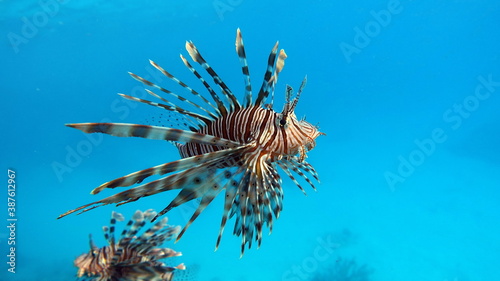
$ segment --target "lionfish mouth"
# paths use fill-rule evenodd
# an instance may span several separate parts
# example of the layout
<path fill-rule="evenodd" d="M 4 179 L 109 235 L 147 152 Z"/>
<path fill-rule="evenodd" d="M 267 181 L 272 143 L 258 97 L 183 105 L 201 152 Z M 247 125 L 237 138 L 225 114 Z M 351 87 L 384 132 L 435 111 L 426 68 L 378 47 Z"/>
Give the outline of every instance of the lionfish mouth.
<path fill-rule="evenodd" d="M 279 73 L 283 70 L 286 53 L 275 44 L 270 53 L 262 85 L 255 96 L 252 92 L 252 87 L 242 35 L 238 28 L 236 35 L 236 49 L 245 82 L 243 100 L 239 101 L 234 94 L 202 56 L 192 41 L 185 43 L 191 62 L 181 55 L 182 62 L 187 68 L 204 86 L 207 93 L 203 95 L 151 60 L 150 64 L 175 83 L 185 89 L 186 94 L 177 94 L 135 74 L 129 73 L 133 78 L 152 88 L 146 92 L 158 100 L 153 101 L 120 94 L 127 99 L 179 114 L 189 123 L 189 131 L 175 128 L 123 123 L 88 123 L 66 124 L 87 133 L 102 133 L 120 137 L 136 137 L 173 142 L 183 159 L 170 162 L 135 172 L 105 183 L 94 189 L 91 194 L 96 194 L 107 188 L 134 187 L 103 199 L 82 206 L 62 214 L 59 218 L 75 212 L 83 212 L 109 204 L 121 205 L 135 201 L 141 198 L 172 190 L 180 190 L 176 197 L 160 212 L 153 219 L 163 215 L 172 209 L 193 200 L 197 206 L 193 214 L 180 233 L 178 239 L 211 202 L 224 190 L 224 205 L 221 224 L 216 244 L 217 250 L 227 221 L 235 216 L 234 235 L 242 237 L 241 250 L 242 256 L 246 245 L 250 248 L 254 240 L 261 245 L 263 227 L 267 226 L 271 233 L 274 220 L 279 217 L 283 204 L 283 191 L 279 168 L 305 193 L 296 175 L 316 190 L 310 176 L 319 182 L 317 173 L 311 164 L 305 161 L 306 153 L 315 147 L 315 139 L 324 133 L 319 132 L 317 127 L 295 117 L 294 110 L 306 83 L 305 78 L 294 98 L 292 87 L 286 86 L 286 105 L 280 113 L 273 110 L 273 96 Z M 203 78 L 197 68 L 203 69 L 213 81 L 212 85 Z M 141 183 L 147 178 L 154 175 L 164 175 L 159 179 L 146 183 Z M 163 96 L 151 91 L 159 89 Z M 199 65 L 196 69 L 192 62 Z"/>

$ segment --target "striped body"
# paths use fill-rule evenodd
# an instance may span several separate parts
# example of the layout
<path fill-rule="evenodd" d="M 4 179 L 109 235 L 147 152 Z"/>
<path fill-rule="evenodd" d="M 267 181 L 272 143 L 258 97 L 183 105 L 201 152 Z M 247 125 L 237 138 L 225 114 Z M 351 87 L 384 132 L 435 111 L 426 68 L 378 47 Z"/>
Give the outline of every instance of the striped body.
<path fill-rule="evenodd" d="M 173 236 L 179 232 L 179 228 L 166 225 L 166 218 L 159 221 L 141 235 L 137 237 L 136 235 L 146 223 L 144 219 L 150 219 L 156 215 L 154 211 L 149 210 L 144 212 L 137 211 L 124 229 L 119 240 L 115 241 L 115 223 L 124 219 L 121 214 L 113 212 L 110 225 L 103 227 L 105 237 L 109 245 L 101 248 L 94 245 L 92 239 L 90 239 L 90 251 L 77 257 L 74 262 L 75 266 L 78 267 L 77 277 L 81 280 L 106 281 L 168 281 L 172 280 L 175 271 L 179 269 L 185 269 L 183 264 L 173 267 L 167 266 L 159 260 L 167 258 L 179 256 L 182 254 L 167 248 L 157 248 L 165 241 L 171 240 Z"/>
<path fill-rule="evenodd" d="M 244 144 L 254 139 L 258 140 L 265 139 L 266 143 L 262 143 L 259 148 L 262 154 L 269 154 L 272 161 L 276 161 L 280 157 L 284 155 L 288 155 L 292 156 L 298 153 L 301 145 L 305 143 L 315 146 L 313 139 L 309 137 L 315 128 L 311 128 L 304 124 L 304 121 L 292 120 L 291 124 L 294 128 L 289 130 L 276 125 L 276 120 L 280 120 L 280 114 L 270 109 L 266 109 L 258 106 L 242 109 L 230 113 L 226 116 L 220 118 L 203 127 L 199 131 L 200 133 L 226 139 Z M 199 143 L 189 142 L 183 145 L 181 143 L 178 148 L 182 157 L 187 157 L 216 151 L 225 148 L 218 146 L 201 144 Z"/>
<path fill-rule="evenodd" d="M 156 102 L 121 94 L 124 98 L 180 114 L 189 124 L 189 130 L 133 124 L 111 123 L 84 123 L 67 125 L 89 133 L 103 133 L 121 137 L 139 137 L 173 142 L 179 150 L 182 159 L 163 164 L 133 173 L 105 183 L 93 190 L 91 194 L 96 194 L 106 188 L 132 186 L 153 175 L 165 175 L 160 179 L 139 185 L 111 196 L 64 213 L 60 218 L 77 211 L 84 212 L 100 206 L 114 203 L 120 205 L 169 190 L 180 189 L 178 195 L 156 217 L 160 216 L 172 209 L 194 199 L 199 199 L 199 206 L 179 235 L 178 240 L 189 226 L 220 192 L 225 191 L 223 214 L 216 249 L 219 244 L 227 220 L 235 215 L 236 219 L 233 233 L 242 237 L 241 255 L 247 243 L 250 249 L 253 240 L 261 243 L 263 226 L 267 225 L 272 231 L 273 219 L 278 217 L 282 209 L 283 192 L 278 167 L 305 193 L 295 176 L 298 175 L 315 188 L 307 173 L 318 180 L 317 174 L 313 167 L 305 161 L 307 152 L 315 147 L 315 139 L 322 134 L 317 127 L 303 120 L 298 120 L 294 112 L 305 84 L 304 80 L 295 96 L 290 85 L 286 89 L 286 102 L 282 111 L 278 113 L 272 109 L 275 86 L 287 55 L 283 50 L 277 53 L 277 43 L 270 53 L 263 83 L 257 95 L 253 96 L 241 32 L 237 30 L 236 50 L 240 60 L 245 81 L 245 94 L 242 104 L 209 64 L 205 61 L 192 42 L 186 42 L 186 48 L 192 60 L 200 65 L 210 76 L 222 93 L 216 93 L 214 89 L 181 54 L 184 65 L 202 82 L 211 98 L 212 102 L 151 60 L 153 66 L 192 95 L 192 99 L 178 95 L 135 74 L 130 74 L 133 78 L 166 94 L 161 96 L 146 88 L 148 93 L 162 102 Z"/>

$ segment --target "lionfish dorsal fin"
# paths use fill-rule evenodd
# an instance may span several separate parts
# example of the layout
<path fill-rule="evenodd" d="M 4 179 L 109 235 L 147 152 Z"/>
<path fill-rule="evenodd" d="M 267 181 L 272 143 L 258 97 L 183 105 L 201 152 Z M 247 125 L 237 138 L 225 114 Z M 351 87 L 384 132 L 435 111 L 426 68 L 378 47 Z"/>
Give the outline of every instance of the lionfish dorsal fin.
<path fill-rule="evenodd" d="M 307 76 L 306 75 L 302 82 L 296 95 L 295 98 L 294 97 L 292 101 L 293 89 L 292 87 L 288 85 L 286 86 L 285 101 L 285 105 L 282 112 L 282 115 L 287 116 L 292 113 L 293 113 L 298 103 L 301 94 L 306 84 L 307 80 Z"/>
<path fill-rule="evenodd" d="M 286 90 L 285 97 L 286 103 L 290 103 L 291 97 L 293 93 L 293 89 L 290 85 L 286 85 Z"/>
<path fill-rule="evenodd" d="M 286 121 L 288 117 L 288 115 L 294 110 L 291 110 L 292 103 L 293 87 L 287 84 L 286 86 L 285 97 L 285 103 L 283 107 L 283 109 L 281 113 L 281 118 L 285 120 Z"/>
<path fill-rule="evenodd" d="M 237 99 L 232 92 L 215 71 L 206 61 L 201 55 L 196 47 L 192 41 L 188 41 L 190 42 L 186 42 L 186 49 L 193 60 L 202 66 L 208 74 L 212 77 L 214 82 L 221 88 L 222 92 L 227 99 L 229 103 L 230 107 L 229 111 L 231 112 L 237 109 L 241 108 L 241 106 Z"/>
<path fill-rule="evenodd" d="M 94 242 L 92 236 L 92 234 L 89 234 L 89 241 L 90 251 L 92 254 L 93 255 L 94 255 L 94 251 L 98 250 L 99 249 Z"/>
<path fill-rule="evenodd" d="M 296 106 L 297 105 L 302 92 L 305 87 L 305 86 L 307 82 L 307 75 L 306 75 L 301 83 L 301 84 L 295 98 L 294 99 L 292 103 L 292 105 L 291 110 L 294 111 Z"/>
<path fill-rule="evenodd" d="M 269 93 L 269 82 L 272 76 L 276 59 L 277 49 L 278 51 L 279 42 L 276 42 L 276 43 L 271 51 L 269 56 L 268 58 L 268 62 L 262 85 L 259 91 L 258 95 L 254 104 L 258 106 L 262 105 L 267 97 Z"/>
<path fill-rule="evenodd" d="M 156 63 L 154 61 L 150 60 L 150 64 L 153 66 L 161 72 L 166 76 L 181 86 L 189 91 L 190 93 L 199 98 L 213 109 L 218 113 L 219 113 L 217 108 L 208 100 L 203 96 L 183 82 L 173 75 L 168 72 Z"/>
<path fill-rule="evenodd" d="M 237 31 L 236 40 L 235 46 L 236 44 L 236 51 L 238 55 L 241 64 L 243 76 L 244 76 L 245 88 L 245 107 L 249 107 L 251 105 L 252 101 L 252 90 L 251 86 L 249 69 L 247 61 L 246 56 L 243 40 L 240 29 L 238 27 Z"/>
<path fill-rule="evenodd" d="M 210 94 L 212 98 L 215 102 L 217 106 L 216 111 L 216 112 L 219 116 L 223 116 L 227 115 L 227 110 L 224 104 L 217 94 L 205 80 L 192 65 L 188 62 L 186 58 L 181 54 L 180 57 L 184 64 L 197 78 L 204 86 Z"/>
<path fill-rule="evenodd" d="M 109 245 L 114 248 L 116 243 L 115 237 L 114 232 L 115 234 L 115 229 L 116 221 L 123 221 L 124 219 L 123 215 L 120 213 L 112 211 L 109 228 L 108 226 L 103 226 L 103 230 L 105 239 L 107 240 Z"/>
<path fill-rule="evenodd" d="M 213 119 L 218 118 L 214 114 L 205 108 L 187 99 L 176 94 L 171 91 L 160 86 L 141 77 L 140 76 L 130 72 L 128 72 L 131 77 L 140 82 L 144 84 L 155 88 L 173 97 L 182 102 L 184 102 L 204 112 Z M 173 103 L 158 95 L 147 89 L 146 90 L 149 94 L 165 102 L 170 106 L 174 108 L 181 108 Z M 167 72 L 162 68 L 152 61 L 150 59 L 150 63 L 158 69 L 165 75 L 168 77 L 173 77 L 170 79 L 176 79 L 171 74 Z M 178 81 L 182 86 L 182 82 Z M 195 94 L 193 90 L 191 93 Z M 184 108 L 183 111 L 187 111 Z"/>
<path fill-rule="evenodd" d="M 140 229 L 141 227 L 145 225 L 144 218 L 144 217 L 141 211 L 137 210 L 132 217 L 128 222 L 126 226 L 123 230 L 121 234 L 120 241 L 119 239 L 118 245 L 122 246 L 130 242 L 134 237 Z"/>
<path fill-rule="evenodd" d="M 139 102 L 170 111 L 180 113 L 178 114 L 186 115 L 195 119 L 201 123 L 196 125 L 209 124 L 213 121 L 210 118 L 200 114 L 190 111 L 186 110 L 183 108 L 175 105 L 171 105 L 154 102 L 147 100 L 119 93 L 120 94 L 117 94 L 126 99 Z M 154 96 L 159 97 L 159 96 L 155 94 L 148 90 L 146 90 L 148 93 Z"/>
<path fill-rule="evenodd" d="M 269 106 L 271 108 L 273 107 L 274 97 L 275 86 L 278 80 L 278 76 L 279 74 L 282 70 L 284 66 L 284 61 L 287 57 L 285 52 L 282 48 L 278 56 L 274 73 L 270 81 L 269 91 L 271 95 Z"/>

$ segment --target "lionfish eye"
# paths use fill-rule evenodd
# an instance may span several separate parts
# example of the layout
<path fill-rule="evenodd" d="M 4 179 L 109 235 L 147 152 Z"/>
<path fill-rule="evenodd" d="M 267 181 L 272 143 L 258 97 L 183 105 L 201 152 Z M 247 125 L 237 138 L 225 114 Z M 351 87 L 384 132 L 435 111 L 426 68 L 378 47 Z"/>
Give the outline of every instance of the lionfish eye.
<path fill-rule="evenodd" d="M 286 128 L 287 124 L 287 118 L 288 118 L 287 114 L 283 114 L 282 112 L 282 114 L 278 114 L 276 119 L 276 123 L 275 124 L 280 127 L 285 128 Z"/>

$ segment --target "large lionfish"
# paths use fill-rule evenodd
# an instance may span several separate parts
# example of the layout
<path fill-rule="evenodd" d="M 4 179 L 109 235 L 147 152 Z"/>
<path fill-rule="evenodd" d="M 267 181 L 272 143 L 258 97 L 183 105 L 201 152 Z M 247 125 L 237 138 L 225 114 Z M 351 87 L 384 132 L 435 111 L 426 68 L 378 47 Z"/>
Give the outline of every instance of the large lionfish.
<path fill-rule="evenodd" d="M 116 242 L 115 235 L 115 225 L 116 221 L 123 221 L 124 217 L 120 213 L 112 212 L 110 226 L 103 226 L 104 235 L 109 245 L 99 249 L 93 242 L 91 235 L 90 238 L 90 251 L 81 255 L 75 259 L 74 264 L 78 268 L 77 277 L 81 280 L 106 281 L 168 281 L 173 280 L 174 272 L 179 269 L 184 270 L 185 266 L 181 264 L 175 267 L 171 267 L 167 266 L 159 260 L 182 255 L 181 253 L 168 248 L 160 248 L 156 247 L 170 240 L 179 232 L 180 228 L 167 225 L 167 219 L 166 217 L 156 223 L 144 232 L 138 238 L 136 235 L 146 223 L 144 219 L 151 219 L 156 216 L 156 212 L 149 210 L 142 212 L 138 210 L 123 230 L 120 238 Z"/>
<path fill-rule="evenodd" d="M 184 65 L 200 80 L 214 101 L 209 100 L 152 61 L 149 62 L 157 69 L 203 102 L 202 106 L 185 97 L 180 96 L 137 75 L 130 73 L 133 78 L 149 86 L 153 87 L 193 108 L 188 110 L 146 89 L 148 93 L 165 103 L 160 103 L 120 94 L 124 98 L 157 107 L 180 114 L 192 122 L 188 130 L 133 124 L 111 123 L 83 123 L 66 125 L 88 133 L 104 133 L 121 137 L 139 137 L 173 142 L 178 149 L 183 159 L 148 168 L 105 183 L 90 192 L 95 195 L 104 189 L 135 185 L 151 175 L 169 175 L 64 213 L 59 218 L 80 210 L 84 212 L 97 207 L 114 203 L 120 205 L 138 200 L 139 198 L 170 190 L 180 189 L 179 194 L 153 220 L 175 207 L 194 199 L 199 199 L 198 207 L 179 235 L 178 240 L 190 225 L 221 191 L 225 190 L 223 216 L 216 246 L 218 248 L 227 219 L 236 216 L 234 234 L 242 237 L 241 252 L 242 256 L 247 242 L 250 249 L 253 239 L 261 246 L 262 228 L 265 222 L 272 232 L 273 214 L 277 219 L 282 209 L 283 191 L 277 169 L 278 165 L 298 187 L 305 192 L 293 174 L 299 175 L 315 189 L 314 185 L 306 173 L 318 180 L 317 172 L 305 160 L 307 152 L 315 147 L 315 139 L 322 134 L 317 127 L 303 120 L 298 120 L 294 112 L 305 84 L 304 80 L 294 98 L 292 87 L 286 86 L 286 102 L 281 113 L 272 110 L 275 85 L 287 57 L 283 49 L 277 54 L 278 41 L 270 53 L 263 83 L 255 100 L 252 94 L 249 71 L 241 33 L 238 28 L 236 39 L 236 49 L 242 68 L 245 84 L 245 95 L 243 103 L 239 102 L 233 93 L 201 55 L 192 42 L 186 42 L 186 48 L 192 60 L 200 64 L 221 90 L 221 95 L 217 93 L 188 61 L 181 55 Z M 270 104 L 264 104 L 270 95 Z"/>

